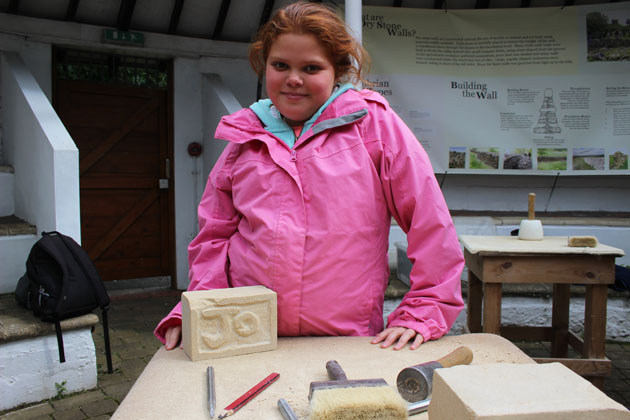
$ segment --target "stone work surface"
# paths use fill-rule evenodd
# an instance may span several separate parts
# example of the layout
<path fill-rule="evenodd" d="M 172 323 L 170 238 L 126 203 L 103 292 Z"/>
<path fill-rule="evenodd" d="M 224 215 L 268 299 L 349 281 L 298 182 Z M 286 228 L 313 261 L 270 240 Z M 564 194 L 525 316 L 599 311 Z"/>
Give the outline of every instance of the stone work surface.
<path fill-rule="evenodd" d="M 162 344 L 153 336 L 153 330 L 157 324 L 172 308 L 180 299 L 180 292 L 168 290 L 150 293 L 137 293 L 121 296 L 110 294 L 112 298 L 112 308 L 109 313 L 110 331 L 112 343 L 114 374 L 107 374 L 102 329 L 99 323 L 94 329 L 94 342 L 97 349 L 98 381 L 97 389 L 73 395 L 65 395 L 58 399 L 44 401 L 9 411 L 0 413 L 0 420 L 105 420 L 110 418 L 118 404 L 123 400 L 146 365 Z M 613 366 L 611 376 L 606 379 L 604 385 L 606 394 L 630 409 L 630 343 L 609 343 L 607 345 L 607 357 L 611 359 Z M 520 342 L 515 344 L 532 357 L 549 356 L 549 344 L 540 342 Z M 97 414 L 91 410 L 94 406 L 106 411 Z M 103 401 L 110 401 L 110 406 L 103 406 Z M 390 298 L 396 298 L 399 294 L 394 292 Z"/>
<path fill-rule="evenodd" d="M 276 293 L 263 286 L 245 287 L 186 292 L 182 294 L 182 339 L 184 351 L 193 361 L 272 350 L 277 347 L 277 298 Z"/>

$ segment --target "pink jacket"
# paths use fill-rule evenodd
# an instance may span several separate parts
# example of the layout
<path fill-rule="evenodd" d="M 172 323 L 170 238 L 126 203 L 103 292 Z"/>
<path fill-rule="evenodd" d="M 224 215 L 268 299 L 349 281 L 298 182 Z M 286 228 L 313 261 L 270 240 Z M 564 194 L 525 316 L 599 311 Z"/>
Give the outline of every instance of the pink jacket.
<path fill-rule="evenodd" d="M 388 318 L 388 327 L 400 326 L 413 329 L 427 340 L 439 338 L 449 330 L 463 306 L 460 283 L 463 259 L 454 226 L 426 153 L 408 128 L 380 95 L 368 90 L 350 90 L 337 97 L 296 142 L 293 149 L 265 130 L 253 110 L 243 109 L 222 119 L 215 136 L 230 142 L 211 173 L 198 210 L 200 232 L 189 245 L 190 290 L 246 286 L 262 284 L 275 291 L 278 298 L 278 334 L 282 336 L 315 335 L 374 335 L 383 329 L 383 303 L 389 275 L 388 238 L 392 215 L 408 236 L 408 255 L 413 265 L 410 277 L 411 287 L 399 306 Z M 166 327 L 181 323 L 181 308 L 179 304 L 157 326 L 155 334 L 163 343 Z"/>

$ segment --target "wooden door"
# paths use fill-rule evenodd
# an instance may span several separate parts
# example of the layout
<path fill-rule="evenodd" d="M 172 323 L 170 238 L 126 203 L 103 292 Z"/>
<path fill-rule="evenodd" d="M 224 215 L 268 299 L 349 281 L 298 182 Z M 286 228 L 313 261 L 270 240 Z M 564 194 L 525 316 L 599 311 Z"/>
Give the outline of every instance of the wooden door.
<path fill-rule="evenodd" d="M 55 88 L 55 105 L 59 115 L 79 149 L 80 163 L 80 196 L 82 244 L 94 262 L 103 280 L 117 280 L 163 276 L 170 276 L 174 282 L 173 221 L 173 204 L 172 153 L 169 116 L 168 90 L 79 81 L 57 80 Z"/>

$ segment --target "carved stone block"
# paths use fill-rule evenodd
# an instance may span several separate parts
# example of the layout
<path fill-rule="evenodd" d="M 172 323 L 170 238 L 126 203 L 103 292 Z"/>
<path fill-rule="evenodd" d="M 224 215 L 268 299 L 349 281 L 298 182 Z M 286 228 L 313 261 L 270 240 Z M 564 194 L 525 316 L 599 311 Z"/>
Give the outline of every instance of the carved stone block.
<path fill-rule="evenodd" d="M 277 294 L 264 286 L 245 287 L 183 292 L 182 297 L 182 341 L 184 351 L 193 361 L 214 358 L 224 357 L 271 350 L 277 348 Z"/>

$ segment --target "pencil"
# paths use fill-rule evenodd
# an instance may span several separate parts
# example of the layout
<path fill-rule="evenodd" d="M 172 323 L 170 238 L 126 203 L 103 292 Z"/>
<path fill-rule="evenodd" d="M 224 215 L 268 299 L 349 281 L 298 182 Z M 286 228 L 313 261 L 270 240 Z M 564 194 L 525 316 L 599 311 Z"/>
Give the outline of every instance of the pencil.
<path fill-rule="evenodd" d="M 279 373 L 272 373 L 232 403 L 225 408 L 225 412 L 223 414 L 219 415 L 218 419 L 223 419 L 233 414 L 237 411 L 268 387 L 279 378 Z"/>

